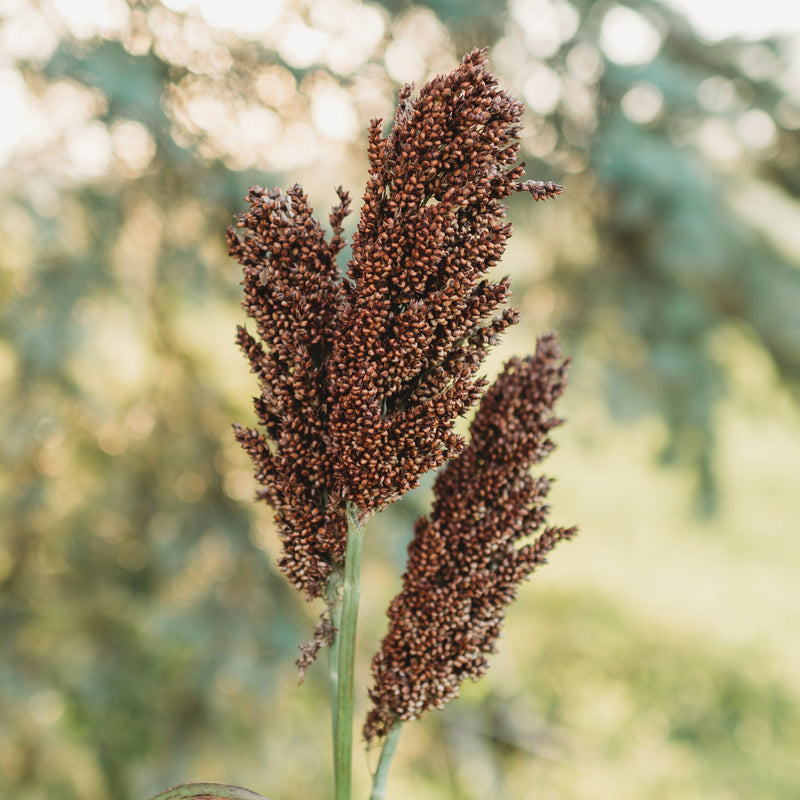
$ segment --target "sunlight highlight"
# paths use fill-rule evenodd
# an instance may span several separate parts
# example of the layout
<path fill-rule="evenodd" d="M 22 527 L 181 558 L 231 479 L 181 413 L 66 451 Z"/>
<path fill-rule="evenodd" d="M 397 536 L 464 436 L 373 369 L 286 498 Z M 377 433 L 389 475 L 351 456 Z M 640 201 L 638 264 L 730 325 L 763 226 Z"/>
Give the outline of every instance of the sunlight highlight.
<path fill-rule="evenodd" d="M 618 5 L 611 8 L 604 16 L 600 33 L 600 44 L 607 57 L 616 64 L 627 66 L 633 66 L 648 63 L 654 59 L 662 44 L 662 37 L 656 27 L 643 15 L 623 6 Z"/>

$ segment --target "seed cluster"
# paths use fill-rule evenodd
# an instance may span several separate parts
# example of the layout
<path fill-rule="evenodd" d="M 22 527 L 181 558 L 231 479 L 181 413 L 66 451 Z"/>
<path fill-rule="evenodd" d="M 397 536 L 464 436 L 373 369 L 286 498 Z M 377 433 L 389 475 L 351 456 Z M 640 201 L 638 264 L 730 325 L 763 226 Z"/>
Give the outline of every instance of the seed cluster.
<path fill-rule="evenodd" d="M 529 470 L 555 447 L 548 433 L 563 421 L 553 415 L 553 406 L 566 385 L 566 365 L 553 334 L 540 337 L 535 355 L 510 361 L 484 396 L 470 429 L 470 444 L 441 471 L 434 485 L 435 502 L 430 516 L 421 518 L 416 524 L 402 589 L 389 607 L 390 628 L 372 664 L 374 686 L 369 693 L 373 703 L 363 732 L 368 740 L 385 735 L 396 722 L 418 718 L 426 709 L 439 708 L 458 695 L 459 686 L 467 677 L 476 680 L 488 669 L 487 656 L 495 651 L 506 607 L 515 598 L 518 586 L 541 563 L 558 541 L 574 537 L 576 528 L 546 527 L 537 538 L 522 543 L 542 528 L 549 510 L 546 500 L 550 484 L 546 477 L 532 477 Z"/>
<path fill-rule="evenodd" d="M 243 265 L 244 308 L 256 325 L 259 341 L 239 326 L 236 339 L 259 379 L 261 394 L 253 401 L 258 420 L 266 433 L 235 425 L 235 436 L 255 462 L 260 497 L 272 504 L 283 545 L 281 568 L 298 588 L 314 598 L 322 593 L 333 562 L 344 559 L 347 525 L 341 494 L 331 490 L 331 467 L 326 428 L 327 404 L 325 376 L 326 362 L 343 292 L 335 258 L 344 245 L 341 226 L 350 206 L 347 193 L 339 189 L 340 202 L 329 214 L 334 237 L 328 242 L 319 223 L 314 219 L 306 196 L 298 185 L 285 192 L 253 187 L 247 197 L 251 210 L 237 217 L 237 227 L 248 232 L 240 239 L 232 228 L 228 229 L 229 252 Z"/>
<path fill-rule="evenodd" d="M 410 85 L 403 89 L 390 133 L 383 137 L 380 120 L 372 121 L 369 133 L 369 175 L 359 224 L 353 239 L 342 325 L 334 336 L 329 371 L 330 434 L 336 483 L 357 507 L 378 510 L 418 484 L 419 477 L 461 451 L 463 440 L 452 431 L 455 420 L 477 401 L 486 383 L 475 376 L 487 349 L 518 316 L 512 308 L 492 317 L 510 293 L 507 279 L 496 283 L 483 279 L 485 272 L 499 262 L 512 228 L 505 221 L 503 198 L 523 188 L 538 199 L 560 193 L 559 186 L 537 182 L 518 183 L 525 165 L 516 164 L 521 103 L 500 89 L 489 71 L 485 51 L 474 50 L 451 73 L 434 78 L 412 99 Z"/>
<path fill-rule="evenodd" d="M 562 192 L 557 184 L 520 180 L 525 166 L 517 163 L 522 104 L 501 89 L 489 71 L 485 51 L 475 50 L 453 72 L 433 78 L 414 100 L 410 85 L 403 88 L 390 133 L 382 135 L 382 120 L 373 120 L 369 133 L 369 177 L 346 276 L 337 274 L 336 258 L 343 246 L 342 225 L 349 208 L 348 194 L 339 189 L 340 202 L 330 214 L 333 236 L 328 242 L 299 185 L 285 192 L 254 187 L 247 196 L 251 209 L 237 218 L 238 230 L 228 229 L 229 252 L 243 265 L 244 307 L 256 325 L 257 338 L 239 327 L 237 340 L 259 378 L 261 394 L 253 402 L 262 431 L 236 426 L 236 436 L 255 463 L 260 496 L 274 507 L 284 551 L 279 565 L 293 583 L 310 597 L 320 597 L 333 567 L 343 563 L 347 536 L 346 504 L 361 518 L 389 503 L 417 484 L 420 476 L 460 452 L 465 442 L 453 432 L 454 421 L 478 399 L 486 383 L 476 375 L 487 349 L 518 316 L 512 308 L 496 314 L 509 295 L 508 281 L 490 282 L 483 275 L 500 260 L 512 227 L 505 222 L 504 197 L 526 190 L 538 201 Z"/>

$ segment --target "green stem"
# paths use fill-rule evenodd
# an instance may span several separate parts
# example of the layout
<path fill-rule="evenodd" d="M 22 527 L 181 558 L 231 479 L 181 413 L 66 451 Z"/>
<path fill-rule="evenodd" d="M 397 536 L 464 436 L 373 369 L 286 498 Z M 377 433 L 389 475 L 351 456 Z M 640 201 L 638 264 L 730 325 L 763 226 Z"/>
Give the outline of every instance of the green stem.
<path fill-rule="evenodd" d="M 330 620 L 336 631 L 328 652 L 330 679 L 332 738 L 334 750 L 336 750 L 337 730 L 337 723 L 338 673 L 339 631 L 341 624 L 342 597 L 341 592 L 344 576 L 344 572 L 342 566 L 337 566 L 333 570 L 329 578 L 327 586 L 327 602 L 330 609 Z"/>
<path fill-rule="evenodd" d="M 402 727 L 402 722 L 398 721 L 390 729 L 383 744 L 376 771 L 373 780 L 373 785 L 370 800 L 384 800 L 386 793 L 386 785 L 389 768 L 397 746 Z"/>
<path fill-rule="evenodd" d="M 352 763 L 354 695 L 354 665 L 357 619 L 360 589 L 359 581 L 364 528 L 358 519 L 358 510 L 348 504 L 348 535 L 346 549 L 340 623 L 337 635 L 337 646 L 338 676 L 336 691 L 334 727 L 334 767 L 336 800 L 352 800 Z"/>

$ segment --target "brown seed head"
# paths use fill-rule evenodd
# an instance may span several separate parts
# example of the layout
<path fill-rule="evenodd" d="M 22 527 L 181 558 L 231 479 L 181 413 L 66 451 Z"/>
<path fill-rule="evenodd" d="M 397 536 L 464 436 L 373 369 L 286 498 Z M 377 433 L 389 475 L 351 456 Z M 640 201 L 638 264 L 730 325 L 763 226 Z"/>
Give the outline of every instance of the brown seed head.
<path fill-rule="evenodd" d="M 484 396 L 470 429 L 470 444 L 440 472 L 434 487 L 435 501 L 431 514 L 418 520 L 409 550 L 408 565 L 402 589 L 389 607 L 390 628 L 373 662 L 374 688 L 369 692 L 373 703 L 363 732 L 368 740 L 382 736 L 398 721 L 418 718 L 426 709 L 439 708 L 458 694 L 460 684 L 467 678 L 478 679 L 488 668 L 487 656 L 494 651 L 508 604 L 515 598 L 518 585 L 541 563 L 559 540 L 573 538 L 577 529 L 548 527 L 536 538 L 521 546 L 521 541 L 541 530 L 547 515 L 548 478 L 530 476 L 530 467 L 543 459 L 554 447 L 548 432 L 563 421 L 553 415 L 553 406 L 566 384 L 566 366 L 553 335 L 540 338 L 535 356 L 511 360 Z"/>
<path fill-rule="evenodd" d="M 370 172 L 358 228 L 354 236 L 341 324 L 334 337 L 329 365 L 329 433 L 336 479 L 346 497 L 362 508 L 378 509 L 414 487 L 423 473 L 437 467 L 461 450 L 464 441 L 452 431 L 455 420 L 478 399 L 485 385 L 476 375 L 487 349 L 518 316 L 513 308 L 495 315 L 510 293 L 508 281 L 490 282 L 483 275 L 501 259 L 510 231 L 503 199 L 518 190 L 530 191 L 537 199 L 558 194 L 560 186 L 536 182 L 518 183 L 525 168 L 517 162 L 522 104 L 500 88 L 489 71 L 485 51 L 474 50 L 455 71 L 432 79 L 414 100 L 410 85 L 403 89 L 390 133 L 383 137 L 380 119 L 372 122 L 369 135 Z"/>
<path fill-rule="evenodd" d="M 453 432 L 454 421 L 479 399 L 486 383 L 476 375 L 488 347 L 519 317 L 514 309 L 499 311 L 511 292 L 506 279 L 491 283 L 484 274 L 501 260 L 510 231 L 503 200 L 515 191 L 529 191 L 537 200 L 557 195 L 562 189 L 554 183 L 520 182 L 525 166 L 517 162 L 522 104 L 501 89 L 489 71 L 485 51 L 474 50 L 453 72 L 433 78 L 414 99 L 409 85 L 402 90 L 390 133 L 384 137 L 380 120 L 372 121 L 369 133 L 369 177 L 346 277 L 337 273 L 336 258 L 344 244 L 341 227 L 349 208 L 348 194 L 339 189 L 340 202 L 329 215 L 334 236 L 327 240 L 299 185 L 285 192 L 254 187 L 247 196 L 250 208 L 228 232 L 229 250 L 243 267 L 244 308 L 255 323 L 255 336 L 240 327 L 236 338 L 259 379 L 260 393 L 254 402 L 260 429 L 235 428 L 237 438 L 254 460 L 260 496 L 273 506 L 284 549 L 280 566 L 294 584 L 312 597 L 321 595 L 333 567 L 343 563 L 346 540 L 345 503 L 351 503 L 361 517 L 390 503 L 417 484 L 420 476 L 460 452 L 465 442 Z"/>
<path fill-rule="evenodd" d="M 261 488 L 258 495 L 273 505 L 284 549 L 280 565 L 291 581 L 310 596 L 320 596 L 333 563 L 343 558 L 346 539 L 346 523 L 343 503 L 330 482 L 331 466 L 326 440 L 327 399 L 324 379 L 325 367 L 342 293 L 335 257 L 343 245 L 341 224 L 349 206 L 348 194 L 339 189 L 340 204 L 330 213 L 334 236 L 327 242 L 300 186 L 295 186 L 285 192 L 254 187 L 247 196 L 251 209 L 237 218 L 237 227 L 245 232 L 240 239 L 231 227 L 228 231 L 229 252 L 243 265 L 244 308 L 256 325 L 258 341 L 241 326 L 236 337 L 260 382 L 261 394 L 254 401 L 256 414 L 266 433 L 234 426 L 236 437 L 253 459 Z"/>

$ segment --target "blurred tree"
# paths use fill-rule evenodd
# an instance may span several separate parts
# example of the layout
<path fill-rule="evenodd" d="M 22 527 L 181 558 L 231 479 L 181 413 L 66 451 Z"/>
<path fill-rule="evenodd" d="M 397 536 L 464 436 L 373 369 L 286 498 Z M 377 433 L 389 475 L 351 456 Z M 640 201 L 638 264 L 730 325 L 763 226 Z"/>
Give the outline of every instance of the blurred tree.
<path fill-rule="evenodd" d="M 528 284 L 533 296 L 554 290 L 560 304 L 542 313 L 536 324 L 561 328 L 576 361 L 603 360 L 609 404 L 621 417 L 659 413 L 672 433 L 663 456 L 695 465 L 703 505 L 713 507 L 714 411 L 728 384 L 719 338 L 734 330 L 770 359 L 784 384 L 795 389 L 800 372 L 800 256 L 780 235 L 781 219 L 796 225 L 800 177 L 800 105 L 784 41 L 701 41 L 678 14 L 658 2 L 596 3 L 589 0 L 532 0 L 362 4 L 349 0 L 302 4 L 119 0 L 81 17 L 80 3 L 3 3 L 0 29 L 6 54 L 0 84 L 16 114 L 0 147 L 6 166 L 0 193 L 0 382 L 3 390 L 0 488 L 5 519 L 0 540 L 0 772 L 15 798 L 134 798 L 189 776 L 241 780 L 244 763 L 285 767 L 285 752 L 262 753 L 253 732 L 281 724 L 275 664 L 292 662 L 302 610 L 270 566 L 272 543 L 254 534 L 250 470 L 229 433 L 228 423 L 248 416 L 250 384 L 233 345 L 239 274 L 224 254 L 223 231 L 249 185 L 311 180 L 329 160 L 363 158 L 365 119 L 388 111 L 397 82 L 451 67 L 462 51 L 485 44 L 506 85 L 529 104 L 525 143 L 532 177 L 559 178 L 569 196 L 547 219 L 548 235 L 538 237 Z M 302 781 L 279 777 L 266 791 L 287 800 L 309 794 Z M 766 214 L 746 201 L 756 195 Z"/>
<path fill-rule="evenodd" d="M 716 335 L 734 325 L 769 354 L 782 378 L 795 389 L 800 375 L 800 277 L 797 252 L 792 262 L 761 232 L 739 199 L 753 192 L 758 182 L 778 177 L 788 196 L 795 198 L 800 159 L 797 131 L 800 97 L 789 95 L 790 42 L 729 40 L 714 44 L 700 41 L 681 17 L 660 4 L 645 2 L 598 11 L 598 5 L 583 3 L 580 23 L 561 57 L 562 99 L 552 121 L 559 134 L 553 153 L 586 161 L 578 187 L 591 180 L 591 224 L 599 249 L 588 257 L 566 258 L 573 268 L 565 271 L 570 307 L 567 324 L 582 341 L 599 331 L 607 336 L 608 396 L 613 408 L 625 416 L 655 409 L 669 424 L 673 437 L 663 456 L 694 462 L 700 472 L 700 499 L 707 509 L 713 505 L 714 406 L 726 388 L 725 369 L 715 354 Z M 597 121 L 587 120 L 586 107 L 570 97 L 570 79 L 581 81 L 590 91 Z M 591 53 L 600 59 L 593 80 L 582 80 Z"/>

